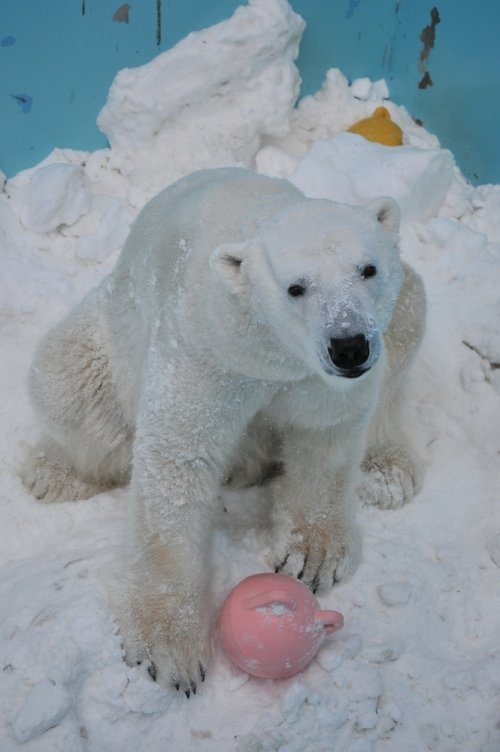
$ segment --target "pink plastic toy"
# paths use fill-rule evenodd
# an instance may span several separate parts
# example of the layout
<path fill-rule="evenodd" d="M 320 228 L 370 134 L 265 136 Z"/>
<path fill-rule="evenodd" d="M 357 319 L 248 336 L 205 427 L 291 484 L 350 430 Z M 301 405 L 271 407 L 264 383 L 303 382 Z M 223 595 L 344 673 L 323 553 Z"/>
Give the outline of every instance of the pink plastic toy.
<path fill-rule="evenodd" d="M 220 619 L 220 630 L 224 649 L 235 664 L 248 673 L 261 678 L 286 678 L 304 669 L 316 654 L 325 636 L 342 628 L 344 621 L 342 614 L 335 611 L 321 611 L 315 597 L 303 583 L 287 575 L 266 573 L 253 575 L 243 580 L 231 591 L 223 606 Z"/>

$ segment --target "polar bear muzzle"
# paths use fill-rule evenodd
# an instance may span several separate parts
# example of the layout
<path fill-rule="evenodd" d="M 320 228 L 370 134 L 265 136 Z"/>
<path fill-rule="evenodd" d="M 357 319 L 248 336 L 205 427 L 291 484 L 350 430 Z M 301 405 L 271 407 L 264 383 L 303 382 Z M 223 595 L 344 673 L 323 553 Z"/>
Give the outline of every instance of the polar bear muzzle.
<path fill-rule="evenodd" d="M 360 376 L 368 370 L 370 366 L 366 366 L 370 356 L 370 347 L 369 342 L 363 333 L 352 336 L 337 338 L 331 338 L 329 342 L 328 353 L 331 361 L 341 376 L 348 378 L 356 378 Z"/>

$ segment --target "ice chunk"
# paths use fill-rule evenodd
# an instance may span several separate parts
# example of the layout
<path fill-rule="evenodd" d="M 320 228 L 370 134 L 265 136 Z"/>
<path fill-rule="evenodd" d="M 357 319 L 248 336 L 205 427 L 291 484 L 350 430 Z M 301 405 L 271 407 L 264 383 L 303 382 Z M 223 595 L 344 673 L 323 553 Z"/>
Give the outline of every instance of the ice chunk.
<path fill-rule="evenodd" d="M 69 694 L 65 688 L 48 680 L 42 680 L 33 686 L 27 696 L 23 706 L 14 719 L 12 725 L 14 736 L 19 743 L 24 743 L 42 734 L 51 728 L 59 724 L 67 714 L 71 703 Z"/>
<path fill-rule="evenodd" d="M 21 222 L 27 229 L 40 233 L 45 233 L 56 229 L 62 225 L 71 225 L 88 212 L 90 205 L 90 182 L 81 167 L 77 165 L 64 163 L 55 163 L 40 168 L 34 173 L 25 195 L 25 205 L 21 214 Z"/>
<path fill-rule="evenodd" d="M 364 204 L 379 196 L 390 196 L 400 204 L 403 221 L 427 221 L 439 210 L 453 178 L 454 162 L 451 152 L 440 149 L 424 149 L 411 146 L 390 147 L 371 142 L 356 134 L 340 133 L 328 139 L 318 141 L 300 163 L 290 177 L 291 181 L 310 198 L 325 198 L 345 203 Z"/>

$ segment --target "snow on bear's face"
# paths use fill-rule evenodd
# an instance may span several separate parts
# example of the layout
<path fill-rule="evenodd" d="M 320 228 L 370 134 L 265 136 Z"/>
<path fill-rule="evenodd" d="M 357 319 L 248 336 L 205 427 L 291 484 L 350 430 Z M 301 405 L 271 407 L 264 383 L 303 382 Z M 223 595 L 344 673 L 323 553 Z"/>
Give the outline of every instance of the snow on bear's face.
<path fill-rule="evenodd" d="M 382 336 L 389 324 L 402 283 L 403 275 L 397 244 L 400 211 L 392 199 L 382 198 L 373 202 L 366 208 L 343 205 L 321 200 L 306 200 L 288 209 L 273 220 L 257 238 L 238 246 L 228 246 L 217 251 L 224 256 L 226 271 L 233 293 L 241 297 L 243 305 L 250 307 L 254 318 L 271 329 L 285 349 L 327 379 L 333 376 L 356 378 L 367 372 L 378 361 L 383 343 Z"/>

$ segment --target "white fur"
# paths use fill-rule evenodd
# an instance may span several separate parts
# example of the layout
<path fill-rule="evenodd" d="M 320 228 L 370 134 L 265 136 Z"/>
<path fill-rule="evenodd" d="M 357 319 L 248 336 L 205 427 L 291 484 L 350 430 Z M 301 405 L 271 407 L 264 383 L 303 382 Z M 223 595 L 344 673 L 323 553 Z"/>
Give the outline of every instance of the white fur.
<path fill-rule="evenodd" d="M 120 614 L 129 661 L 148 661 L 159 681 L 192 691 L 208 660 L 209 544 L 215 505 L 223 481 L 239 485 L 267 481 L 272 503 L 271 567 L 299 576 L 314 589 L 328 587 L 354 571 L 360 558 L 360 541 L 354 522 L 356 487 L 368 437 L 365 468 L 375 481 L 361 487 L 366 501 L 392 507 L 413 495 L 419 473 L 405 446 L 394 414 L 398 385 L 421 336 L 425 306 L 420 279 L 398 259 L 398 207 L 389 199 L 381 199 L 365 209 L 308 199 L 289 183 L 233 168 L 195 173 L 166 189 L 147 205 L 134 225 L 116 269 L 41 343 L 32 368 L 29 386 L 47 435 L 26 461 L 24 482 L 44 501 L 88 496 L 102 488 L 131 480 L 130 535 L 130 586 Z M 366 373 L 350 379 L 333 363 L 329 348 L 335 338 L 364 333 L 371 348 Z M 377 275 L 365 279 L 361 270 L 370 264 L 377 266 Z M 305 294 L 292 297 L 287 289 L 301 284 Z"/>

